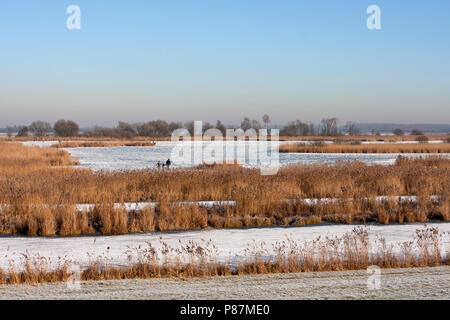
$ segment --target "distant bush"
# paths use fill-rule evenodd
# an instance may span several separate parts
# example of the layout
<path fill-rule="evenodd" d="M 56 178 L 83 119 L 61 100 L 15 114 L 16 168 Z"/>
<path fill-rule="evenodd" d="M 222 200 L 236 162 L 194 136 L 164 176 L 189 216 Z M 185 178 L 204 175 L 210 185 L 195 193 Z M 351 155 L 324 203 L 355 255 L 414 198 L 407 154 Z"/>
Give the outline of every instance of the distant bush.
<path fill-rule="evenodd" d="M 418 136 L 423 136 L 424 134 L 421 130 L 415 129 L 414 128 L 411 132 L 411 135 Z"/>
<path fill-rule="evenodd" d="M 295 121 L 289 122 L 280 132 L 281 137 L 282 136 L 312 136 L 316 135 L 316 132 L 313 124 L 300 121 L 301 120 L 297 120 Z"/>
<path fill-rule="evenodd" d="M 429 142 L 429 138 L 428 137 L 424 135 L 421 135 L 417 137 L 416 140 L 417 142 L 422 143 L 427 143 Z"/>
<path fill-rule="evenodd" d="M 325 142 L 321 141 L 313 141 L 311 145 L 317 147 L 324 147 L 326 145 Z"/>
<path fill-rule="evenodd" d="M 358 145 L 362 144 L 361 140 L 348 140 L 340 139 L 336 139 L 332 141 L 334 142 L 332 143 L 340 145 L 343 144 L 354 145 Z"/>
<path fill-rule="evenodd" d="M 38 120 L 40 121 L 35 121 L 29 126 L 29 130 L 37 137 L 42 137 L 46 136 L 51 129 L 51 125 L 47 122 Z"/>
<path fill-rule="evenodd" d="M 399 129 L 395 129 L 393 132 L 394 135 L 399 136 L 403 136 L 404 134 L 403 130 Z"/>

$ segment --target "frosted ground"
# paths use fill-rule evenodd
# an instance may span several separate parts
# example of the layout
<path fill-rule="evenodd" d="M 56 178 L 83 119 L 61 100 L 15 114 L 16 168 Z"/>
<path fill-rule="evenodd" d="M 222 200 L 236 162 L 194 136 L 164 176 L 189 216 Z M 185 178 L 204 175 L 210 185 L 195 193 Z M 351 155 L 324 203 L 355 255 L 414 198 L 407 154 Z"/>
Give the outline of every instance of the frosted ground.
<path fill-rule="evenodd" d="M 174 299 L 187 300 L 210 299 L 244 299 L 248 300 L 279 299 L 382 299 L 390 300 L 405 299 L 450 299 L 450 290 L 448 284 L 450 280 L 450 267 L 443 267 L 400 269 L 385 269 L 381 270 L 380 286 L 379 290 L 370 290 L 367 285 L 368 275 L 366 270 L 350 271 L 315 272 L 288 274 L 277 274 L 211 277 L 192 279 L 141 279 L 98 281 L 82 281 L 79 290 L 68 289 L 66 283 L 12 286 L 0 286 L 0 299 L 115 299 Z"/>

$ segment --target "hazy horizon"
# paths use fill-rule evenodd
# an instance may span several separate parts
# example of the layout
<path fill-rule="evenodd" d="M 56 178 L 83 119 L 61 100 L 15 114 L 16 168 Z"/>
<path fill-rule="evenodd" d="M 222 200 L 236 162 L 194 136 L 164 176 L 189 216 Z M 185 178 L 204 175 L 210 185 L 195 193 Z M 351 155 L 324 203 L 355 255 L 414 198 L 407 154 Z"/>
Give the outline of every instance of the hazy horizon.
<path fill-rule="evenodd" d="M 53 123 L 59 119 L 72 119 L 85 128 L 96 125 L 113 126 L 119 121 L 140 122 L 161 119 L 169 121 L 201 120 L 214 123 L 218 118 L 227 124 L 238 124 L 244 116 L 261 121 L 262 114 L 269 114 L 273 125 L 282 125 L 296 119 L 318 123 L 324 117 L 338 117 L 341 125 L 350 120 L 363 123 L 450 124 L 450 21 L 447 16 L 450 11 L 450 2 L 442 0 L 414 3 L 404 0 L 338 1 L 301 1 L 197 0 L 191 3 L 179 0 L 159 1 L 133 0 L 121 3 L 82 0 L 64 1 L 18 1 L 0 2 L 0 106 L 1 110 L 0 127 L 29 124 L 34 120 L 45 120 Z M 374 3 L 381 8 L 381 30 L 367 30 L 367 7 Z M 66 26 L 68 5 L 78 5 L 81 10 L 81 30 L 69 30 Z"/>

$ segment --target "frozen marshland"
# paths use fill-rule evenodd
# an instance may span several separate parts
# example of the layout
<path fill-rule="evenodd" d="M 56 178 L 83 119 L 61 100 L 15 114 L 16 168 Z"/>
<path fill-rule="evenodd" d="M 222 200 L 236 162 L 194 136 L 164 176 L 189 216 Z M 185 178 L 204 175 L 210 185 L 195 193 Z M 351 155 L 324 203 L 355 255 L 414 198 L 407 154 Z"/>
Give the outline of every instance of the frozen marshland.
<path fill-rule="evenodd" d="M 173 150 L 178 142 L 167 142 L 156 142 L 156 146 L 152 147 L 119 147 L 97 148 L 76 148 L 66 149 L 75 157 L 80 159 L 81 167 L 86 167 L 95 170 L 117 170 L 138 169 L 155 168 L 158 161 L 164 161 L 171 157 L 173 168 L 183 168 L 190 167 L 193 165 L 182 163 L 173 158 Z M 333 163 L 337 161 L 352 161 L 357 160 L 365 163 L 384 164 L 390 164 L 394 163 L 399 154 L 323 154 L 279 153 L 279 162 L 280 166 L 284 166 L 299 163 L 305 164 L 322 163 Z M 232 157 L 245 166 L 252 167 L 248 158 L 249 150 L 254 150 L 258 147 L 262 146 L 265 142 L 250 141 L 252 142 L 239 142 L 235 145 L 241 144 L 246 150 L 243 155 Z M 431 154 L 404 154 L 401 156 L 413 157 L 428 156 Z M 211 161 L 212 157 L 204 156 L 203 158 L 204 162 Z M 217 146 L 219 142 L 208 142 L 207 145 Z M 268 150 L 274 151 L 269 145 Z M 290 143 L 296 143 L 300 141 L 291 141 Z M 182 142 L 180 143 L 190 144 L 190 142 Z M 448 153 L 443 156 L 450 156 Z"/>
<path fill-rule="evenodd" d="M 173 151 L 176 146 L 192 146 L 190 142 L 157 141 L 155 146 L 151 147 L 107 147 L 69 148 L 65 149 L 74 157 L 80 160 L 80 167 L 89 168 L 96 170 L 125 170 L 155 168 L 158 161 L 165 161 L 170 157 L 172 161 L 172 167 L 177 168 L 188 168 L 193 166 L 192 162 L 184 163 L 173 158 Z M 298 163 L 303 164 L 326 163 L 330 164 L 340 161 L 352 161 L 356 160 L 370 164 L 393 164 L 400 154 L 368 154 L 322 153 L 318 154 L 310 153 L 278 153 L 279 166 L 284 166 Z M 232 145 L 233 153 L 232 158 L 247 167 L 254 167 L 249 160 L 249 153 L 253 150 L 260 150 L 261 146 L 265 146 L 266 142 L 250 141 L 244 142 L 225 142 L 223 149 L 225 155 L 227 155 L 226 147 Z M 209 146 L 215 148 L 223 142 L 203 142 L 202 152 L 203 160 L 206 162 L 214 160 L 204 150 Z M 57 144 L 57 141 L 29 141 L 24 143 L 26 145 L 35 145 L 43 147 L 51 146 Z M 267 143 L 267 150 L 268 157 L 276 157 L 271 154 L 277 147 Z M 405 157 L 420 157 L 429 156 L 433 154 L 401 154 Z M 311 141 L 285 141 L 278 144 L 312 143 Z M 237 149 L 241 147 L 245 150 L 244 154 L 237 155 Z M 417 143 L 414 141 L 402 141 L 401 143 Z M 442 156 L 450 157 L 450 154 L 438 154 Z M 430 141 L 430 143 L 440 143 L 443 141 Z M 325 143 L 332 143 L 332 141 L 325 141 Z M 361 142 L 369 144 L 373 142 Z"/>
<path fill-rule="evenodd" d="M 299 242 L 311 241 L 319 237 L 336 237 L 352 230 L 355 225 L 321 225 L 319 226 L 295 227 L 287 228 L 281 227 L 242 229 L 213 230 L 175 232 L 166 232 L 112 236 L 64 237 L 45 238 L 19 237 L 6 236 L 0 238 L 0 268 L 7 269 L 12 266 L 19 265 L 23 259 L 23 254 L 37 255 L 50 258 L 54 261 L 61 259 L 87 265 L 92 258 L 103 256 L 113 265 L 126 265 L 129 258 L 127 252 L 130 248 L 146 246 L 149 242 L 156 248 L 161 248 L 163 242 L 174 248 L 184 245 L 192 241 L 200 245 L 210 241 L 217 249 L 217 261 L 234 263 L 240 257 L 246 257 L 246 248 L 263 244 L 269 251 L 272 245 L 282 241 L 293 240 Z M 168 158 L 172 158 L 172 150 L 175 146 L 175 142 L 157 142 L 155 147 L 77 148 L 67 149 L 74 157 L 79 158 L 82 167 L 86 167 L 95 170 L 116 170 L 154 168 L 157 161 L 164 161 Z M 338 161 L 358 160 L 366 163 L 387 164 L 393 163 L 398 155 L 393 154 L 279 154 L 281 166 L 297 163 L 332 163 Z M 405 224 L 403 225 L 368 225 L 368 229 L 371 243 L 375 242 L 380 237 L 386 239 L 388 244 L 399 244 L 413 239 L 417 229 L 424 228 L 423 224 Z M 448 250 L 450 227 L 450 223 L 432 223 L 427 226 L 433 226 L 446 235 L 443 242 L 443 250 Z M 242 142 L 249 148 L 260 142 Z M 173 167 L 186 167 L 174 161 Z M 55 142 L 47 142 L 41 146 L 48 146 Z M 408 156 L 424 156 L 418 154 Z"/>

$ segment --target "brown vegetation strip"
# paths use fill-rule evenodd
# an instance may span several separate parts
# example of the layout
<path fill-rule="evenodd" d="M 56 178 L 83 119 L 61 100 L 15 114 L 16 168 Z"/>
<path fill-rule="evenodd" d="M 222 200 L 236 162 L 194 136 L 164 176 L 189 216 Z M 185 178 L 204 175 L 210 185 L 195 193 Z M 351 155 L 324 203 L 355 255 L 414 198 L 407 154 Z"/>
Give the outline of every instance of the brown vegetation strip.
<path fill-rule="evenodd" d="M 135 141 L 68 141 L 64 142 L 60 142 L 52 147 L 61 148 L 79 148 L 100 147 L 108 147 L 131 146 L 139 147 L 146 146 L 155 146 L 155 142 Z"/>
<path fill-rule="evenodd" d="M 70 155 L 65 151 L 54 148 L 27 147 L 20 144 L 0 143 L 0 204 L 8 205 L 0 211 L 0 234 L 46 235 L 113 234 L 155 231 L 283 225 L 305 225 L 325 222 L 348 223 L 362 223 L 372 221 L 383 223 L 421 222 L 433 220 L 448 221 L 450 217 L 450 159 L 434 157 L 422 159 L 410 159 L 399 157 L 394 166 L 368 165 L 358 162 L 329 165 L 299 165 L 282 168 L 274 176 L 261 176 L 258 169 L 248 169 L 237 166 L 209 166 L 188 170 L 140 170 L 113 172 L 95 172 L 84 169 L 62 168 L 49 168 L 58 165 L 67 165 L 71 163 Z M 211 200 L 235 200 L 236 206 L 225 208 L 221 207 L 201 208 L 197 206 L 168 204 L 179 201 L 207 201 Z M 158 208 L 129 213 L 123 208 L 114 208 L 113 202 L 161 202 Z M 408 195 L 418 195 L 418 201 L 400 202 L 392 199 L 379 203 L 375 196 L 387 196 Z M 309 205 L 300 201 L 285 203 L 285 199 L 301 200 L 305 198 L 338 198 L 334 202 Z M 80 213 L 74 205 L 79 203 L 90 203 L 99 204 L 92 210 Z M 430 195 L 440 196 L 434 200 L 430 199 Z"/>
<path fill-rule="evenodd" d="M 376 136 L 378 135 L 362 135 L 352 136 L 348 135 L 334 136 L 323 136 L 318 135 L 314 136 L 280 136 L 280 141 L 337 141 L 348 142 L 359 141 L 364 142 L 368 141 L 373 142 L 387 142 L 416 141 L 417 136 L 411 135 L 398 136 L 392 135 Z M 430 140 L 443 141 L 450 138 L 450 134 L 440 133 L 427 133 L 426 135 Z"/>
<path fill-rule="evenodd" d="M 426 144 L 419 143 L 415 144 L 411 143 L 412 144 L 358 144 L 354 145 L 350 144 L 305 144 L 289 144 L 281 145 L 279 151 L 285 153 L 419 153 L 423 154 L 430 153 L 437 154 L 450 153 L 450 143 Z"/>
<path fill-rule="evenodd" d="M 234 265 L 216 261 L 217 249 L 211 241 L 200 243 L 190 242 L 177 248 L 173 248 L 163 242 L 161 249 L 155 249 L 151 243 L 133 248 L 125 253 L 129 258 L 129 265 L 122 267 L 112 266 L 107 256 L 94 259 L 85 267 L 80 276 L 80 280 L 99 280 L 145 278 L 184 278 L 214 276 L 301 272 L 354 270 L 365 269 L 374 264 L 382 268 L 403 268 L 450 265 L 450 257 L 445 251 L 441 252 L 443 235 L 435 228 L 418 229 L 413 241 L 388 246 L 383 239 L 379 239 L 372 248 L 367 229 L 359 227 L 341 237 L 319 239 L 309 242 L 299 242 L 288 239 L 278 243 L 271 248 L 267 248 L 262 244 L 257 244 L 245 250 L 245 259 Z M 6 271 L 0 270 L 0 284 L 31 284 L 49 282 L 68 281 L 72 274 L 69 262 L 60 259 L 56 268 L 52 268 L 50 260 L 45 257 L 24 255 L 22 270 L 12 267 Z M 398 247 L 401 252 L 394 252 Z"/>

